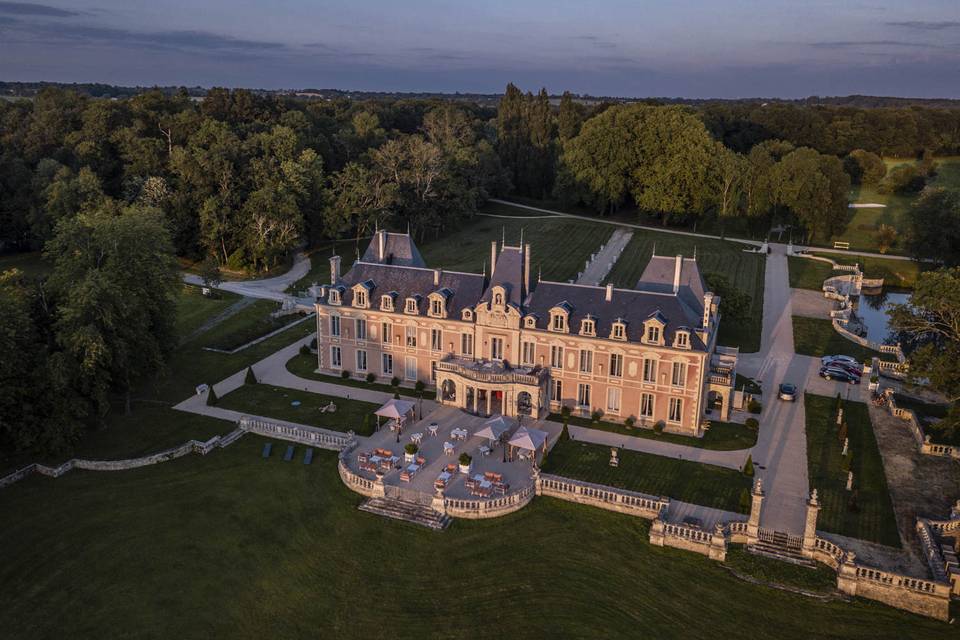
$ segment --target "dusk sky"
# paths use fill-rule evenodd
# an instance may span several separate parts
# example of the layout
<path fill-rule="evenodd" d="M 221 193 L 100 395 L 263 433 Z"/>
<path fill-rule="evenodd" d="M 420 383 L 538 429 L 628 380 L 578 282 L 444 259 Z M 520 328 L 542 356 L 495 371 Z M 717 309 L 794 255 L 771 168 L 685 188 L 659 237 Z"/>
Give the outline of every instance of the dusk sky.
<path fill-rule="evenodd" d="M 128 85 L 188 85 L 275 88 L 329 88 L 395 91 L 500 92 L 509 80 L 524 88 L 621 96 L 753 97 L 863 94 L 960 98 L 960 2 L 956 0 L 759 0 L 583 1 L 555 0 L 460 2 L 437 0 L 366 1 L 282 0 L 74 0 L 43 3 L 0 2 L 0 80 L 94 82 Z"/>

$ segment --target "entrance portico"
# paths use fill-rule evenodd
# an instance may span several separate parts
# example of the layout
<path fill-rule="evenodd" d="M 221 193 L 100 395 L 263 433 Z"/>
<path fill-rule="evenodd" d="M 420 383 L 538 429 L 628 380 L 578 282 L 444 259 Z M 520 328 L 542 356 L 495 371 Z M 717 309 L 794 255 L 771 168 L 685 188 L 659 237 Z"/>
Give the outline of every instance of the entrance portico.
<path fill-rule="evenodd" d="M 482 416 L 503 415 L 511 417 L 530 416 L 537 418 L 546 412 L 548 372 L 541 368 L 510 368 L 502 363 L 487 361 L 476 361 L 454 358 L 449 358 L 437 364 L 437 385 L 440 390 L 439 399 L 441 404 L 456 407 L 470 413 Z"/>

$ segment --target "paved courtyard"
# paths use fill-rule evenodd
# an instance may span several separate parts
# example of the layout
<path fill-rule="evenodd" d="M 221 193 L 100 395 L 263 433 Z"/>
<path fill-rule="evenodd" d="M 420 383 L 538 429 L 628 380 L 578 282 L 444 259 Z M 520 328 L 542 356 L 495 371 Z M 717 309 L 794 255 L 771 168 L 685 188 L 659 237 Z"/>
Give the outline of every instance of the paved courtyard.
<path fill-rule="evenodd" d="M 400 462 L 384 476 L 384 483 L 424 495 L 434 495 L 434 482 L 449 464 L 457 465 L 460 454 L 467 453 L 473 458 L 471 475 L 492 472 L 503 474 L 503 482 L 509 484 L 509 494 L 532 484 L 532 461 L 516 460 L 512 462 L 504 462 L 504 445 L 496 445 L 489 455 L 483 456 L 479 450 L 481 446 L 490 444 L 487 439 L 473 436 L 488 419 L 472 415 L 452 407 L 438 407 L 419 421 L 411 423 L 403 429 L 402 435 L 383 427 L 371 436 L 358 438 L 360 444 L 350 455 L 348 461 L 351 470 L 369 479 L 375 478 L 374 473 L 358 469 L 357 453 L 371 452 L 375 449 L 387 449 L 400 458 Z M 409 482 L 401 481 L 405 445 L 411 442 L 412 434 L 422 434 L 419 455 L 425 458 L 426 463 Z M 457 472 L 446 488 L 445 493 L 448 497 L 462 499 L 476 499 L 464 486 L 465 475 Z M 561 427 L 555 423 L 525 419 L 522 426 L 548 431 L 550 446 L 559 436 Z M 460 441 L 453 438 L 450 431 L 455 428 L 466 429 L 469 434 L 466 440 Z M 437 423 L 437 436 L 431 436 L 428 428 L 431 423 Z M 444 442 L 455 445 L 451 454 L 444 454 Z M 543 455 L 538 455 L 539 462 Z"/>

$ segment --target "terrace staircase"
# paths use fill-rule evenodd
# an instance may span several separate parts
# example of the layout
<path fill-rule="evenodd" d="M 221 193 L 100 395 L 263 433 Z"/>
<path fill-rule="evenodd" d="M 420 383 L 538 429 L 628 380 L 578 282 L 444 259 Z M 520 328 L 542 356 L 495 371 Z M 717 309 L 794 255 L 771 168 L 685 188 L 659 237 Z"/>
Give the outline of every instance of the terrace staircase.
<path fill-rule="evenodd" d="M 755 544 L 747 545 L 746 550 L 751 553 L 798 565 L 812 568 L 816 566 L 812 560 L 803 556 L 800 547 L 793 536 L 777 531 L 772 531 L 763 535 Z"/>
<path fill-rule="evenodd" d="M 381 498 L 377 497 L 368 499 L 358 507 L 360 510 L 389 518 L 405 521 L 439 531 L 448 527 L 451 521 L 450 517 L 427 506 L 408 501 L 390 498 Z"/>

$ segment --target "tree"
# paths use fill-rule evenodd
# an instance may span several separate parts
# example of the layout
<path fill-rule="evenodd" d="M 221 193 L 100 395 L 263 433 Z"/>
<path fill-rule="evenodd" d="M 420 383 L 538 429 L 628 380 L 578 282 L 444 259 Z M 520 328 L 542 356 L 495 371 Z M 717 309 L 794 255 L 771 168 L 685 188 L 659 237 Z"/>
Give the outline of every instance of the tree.
<path fill-rule="evenodd" d="M 163 371 L 169 356 L 177 343 L 173 316 L 170 311 L 175 305 L 180 280 L 168 232 L 158 212 L 129 206 L 119 215 L 103 210 L 60 221 L 54 237 L 47 245 L 46 256 L 55 264 L 49 282 L 57 307 L 55 323 L 56 342 L 69 362 L 68 367 L 75 369 L 80 392 L 93 401 L 98 415 L 105 415 L 109 408 L 109 391 L 124 394 L 126 410 L 130 411 L 130 393 L 135 383 Z"/>
<path fill-rule="evenodd" d="M 731 285 L 726 275 L 717 273 L 707 273 L 704 278 L 710 290 L 720 297 L 720 309 L 726 320 L 733 321 L 743 320 L 748 317 L 752 304 L 752 298 L 741 290 Z"/>
<path fill-rule="evenodd" d="M 201 262 L 199 273 L 203 285 L 208 288 L 215 289 L 222 283 L 222 275 L 217 261 L 215 256 L 209 255 Z"/>
<path fill-rule="evenodd" d="M 248 368 L 245 375 L 244 384 L 249 385 L 254 385 L 258 384 L 258 380 L 255 375 L 252 366 L 248 366 Z"/>
<path fill-rule="evenodd" d="M 852 184 L 858 184 L 871 185 L 879 183 L 887 173 L 886 165 L 879 155 L 862 149 L 855 149 L 846 156 L 843 162 L 845 170 L 849 176 Z"/>
<path fill-rule="evenodd" d="M 752 460 L 752 455 L 748 455 L 748 457 L 743 467 L 742 472 L 746 477 L 753 477 L 755 472 L 754 467 Z"/>
<path fill-rule="evenodd" d="M 954 398 L 960 397 L 960 268 L 943 268 L 938 270 L 921 273 L 917 280 L 914 293 L 909 304 L 896 305 L 890 310 L 891 324 L 908 342 L 910 373 L 914 378 L 927 378 L 932 388 Z"/>
<path fill-rule="evenodd" d="M 938 188 L 927 188 L 906 212 L 906 247 L 916 260 L 931 260 L 938 261 L 949 267 L 960 266 L 960 192 Z"/>
<path fill-rule="evenodd" d="M 898 236 L 898 232 L 893 226 L 885 224 L 881 224 L 875 234 L 879 252 L 883 254 L 887 253 L 895 244 Z"/>
<path fill-rule="evenodd" d="M 786 155 L 778 164 L 776 170 L 778 187 L 777 203 L 787 207 L 801 225 L 807 229 L 811 238 L 828 239 L 844 224 L 848 207 L 847 198 L 850 182 L 840 160 L 835 157 L 821 154 L 811 148 L 799 148 Z"/>
<path fill-rule="evenodd" d="M 752 500 L 749 489 L 743 488 L 740 493 L 739 500 L 739 512 L 745 514 L 749 514 L 751 509 L 752 504 Z"/>
<path fill-rule="evenodd" d="M 579 132 L 583 122 L 585 114 L 583 106 L 579 103 L 574 101 L 572 94 L 568 91 L 564 91 L 559 104 L 557 119 L 557 129 L 558 137 L 561 143 L 575 137 Z"/>
<path fill-rule="evenodd" d="M 213 406 L 217 404 L 219 400 L 213 385 L 208 385 L 208 392 L 206 400 L 206 404 L 209 406 Z"/>

